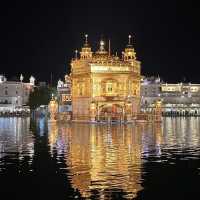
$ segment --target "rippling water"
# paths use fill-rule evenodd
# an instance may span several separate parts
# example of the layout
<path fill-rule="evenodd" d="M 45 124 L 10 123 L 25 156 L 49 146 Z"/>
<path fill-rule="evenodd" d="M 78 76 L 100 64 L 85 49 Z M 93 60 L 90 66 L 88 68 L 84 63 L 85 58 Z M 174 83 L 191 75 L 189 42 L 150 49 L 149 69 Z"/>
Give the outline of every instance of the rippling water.
<path fill-rule="evenodd" d="M 194 118 L 163 118 L 163 124 L 136 124 L 105 126 L 107 125 L 81 124 L 64 124 L 48 123 L 44 118 L 40 118 L 35 121 L 31 121 L 30 118 L 0 118 L 0 196 L 5 197 L 1 199 L 56 199 L 61 200 L 66 199 L 197 199 L 200 194 L 199 188 L 200 178 L 200 118 Z"/>

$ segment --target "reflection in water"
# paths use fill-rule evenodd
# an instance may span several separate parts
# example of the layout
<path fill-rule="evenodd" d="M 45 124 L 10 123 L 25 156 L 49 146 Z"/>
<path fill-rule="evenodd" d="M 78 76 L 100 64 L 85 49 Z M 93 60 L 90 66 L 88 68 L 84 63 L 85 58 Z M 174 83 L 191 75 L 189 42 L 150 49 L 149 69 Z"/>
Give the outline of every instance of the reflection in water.
<path fill-rule="evenodd" d="M 95 194 L 97 196 L 101 199 L 109 199 L 113 194 L 113 192 L 118 195 L 123 195 L 124 198 L 131 199 L 135 197 L 138 191 L 142 190 L 141 182 L 142 160 L 141 158 L 143 147 L 142 139 L 145 138 L 144 134 L 149 134 L 145 132 L 146 127 L 142 125 L 138 126 L 129 125 L 123 126 L 104 126 L 83 124 L 59 125 L 55 124 L 50 124 L 49 141 L 52 149 L 57 146 L 57 150 L 62 154 L 64 145 L 65 144 L 67 148 L 66 156 L 66 160 L 70 173 L 71 182 L 74 188 L 79 190 L 83 197 L 90 197 Z M 156 137 L 160 146 L 160 131 L 159 126 L 156 129 Z"/>
<path fill-rule="evenodd" d="M 48 120 L 44 117 L 39 117 L 41 118 L 37 118 L 36 121 L 36 126 L 37 132 L 40 136 L 44 136 L 45 132 L 47 129 L 47 125 L 46 120 Z"/>
<path fill-rule="evenodd" d="M 31 135 L 29 134 L 30 130 L 30 118 L 21 118 L 15 117 L 13 118 L 0 118 L 0 158 L 12 152 L 14 153 L 18 153 L 21 155 L 26 155 L 33 156 L 34 150 L 33 143 L 33 139 Z"/>
<path fill-rule="evenodd" d="M 194 182 L 199 181 L 200 171 L 200 118 L 163 118 L 163 123 L 149 124 L 143 124 L 115 125 L 111 126 L 88 124 L 47 123 L 46 118 L 40 118 L 30 123 L 30 118 L 0 118 L 0 182 L 4 192 L 6 188 L 9 192 L 11 183 L 20 200 L 21 194 L 20 189 L 25 187 L 27 192 L 35 195 L 35 199 L 79 199 L 80 195 L 84 198 L 89 199 L 131 199 L 135 198 L 140 199 L 166 199 L 171 199 L 171 195 L 179 197 L 174 199 L 180 199 L 186 194 L 187 198 L 196 191 L 197 194 L 199 190 Z M 4 181 L 8 179 L 14 181 L 6 185 Z M 42 188 L 39 192 L 34 190 L 37 188 Z M 24 182 L 22 186 L 17 183 Z"/>
<path fill-rule="evenodd" d="M 138 192 L 143 190 L 142 184 L 145 172 L 144 167 L 146 162 L 149 162 L 149 158 L 153 158 L 157 162 L 167 162 L 162 157 L 166 155 L 168 159 L 178 152 L 183 153 L 187 149 L 192 147 L 195 152 L 200 147 L 199 118 L 163 118 L 163 124 L 158 123 L 154 124 L 142 124 L 119 126 L 111 126 L 80 124 L 51 124 L 49 127 L 49 141 L 51 149 L 57 149 L 58 155 L 65 156 L 67 166 L 69 171 L 68 175 L 71 181 L 72 187 L 80 191 L 82 197 L 90 198 L 94 196 L 100 199 L 112 199 L 114 194 L 118 198 L 122 198 L 131 199 L 137 196 Z"/>
<path fill-rule="evenodd" d="M 200 119 L 198 118 L 165 118 L 165 120 L 163 126 L 164 130 L 163 131 L 163 147 L 166 148 L 177 148 L 177 150 L 179 150 L 187 148 L 191 148 L 196 149 L 194 148 L 199 148 L 200 144 L 200 128 L 199 123 L 200 125 Z"/>

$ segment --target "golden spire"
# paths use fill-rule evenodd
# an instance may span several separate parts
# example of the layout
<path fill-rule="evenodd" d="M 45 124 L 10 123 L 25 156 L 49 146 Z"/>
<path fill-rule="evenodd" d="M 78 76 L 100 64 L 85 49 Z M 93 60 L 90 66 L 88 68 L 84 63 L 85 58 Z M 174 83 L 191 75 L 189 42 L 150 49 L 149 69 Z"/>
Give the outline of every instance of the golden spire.
<path fill-rule="evenodd" d="M 130 35 L 128 35 L 128 43 L 125 49 L 125 51 L 123 55 L 124 60 L 126 61 L 130 61 L 136 59 L 136 54 L 133 47 L 131 43 L 131 40 L 132 36 Z"/>
<path fill-rule="evenodd" d="M 105 46 L 105 43 L 102 39 L 100 42 L 100 51 L 105 51 L 104 44 Z"/>
<path fill-rule="evenodd" d="M 78 55 L 78 50 L 75 50 L 75 59 L 77 59 Z"/>
<path fill-rule="evenodd" d="M 128 36 L 129 40 L 129 46 L 131 42 L 131 35 Z"/>
<path fill-rule="evenodd" d="M 110 38 L 109 41 L 109 57 L 111 54 L 111 49 Z"/>
<path fill-rule="evenodd" d="M 88 34 L 85 34 L 85 42 L 80 53 L 81 60 L 82 59 L 87 59 L 92 57 L 92 53 L 91 48 L 88 42 Z"/>
<path fill-rule="evenodd" d="M 132 36 L 130 35 L 128 35 L 128 43 L 127 47 L 132 47 L 131 40 Z"/>
<path fill-rule="evenodd" d="M 87 46 L 88 43 L 88 39 L 87 41 L 88 35 L 89 34 L 85 34 L 85 43 Z"/>
<path fill-rule="evenodd" d="M 88 38 L 88 34 L 85 34 L 85 40 L 84 47 L 89 47 Z"/>

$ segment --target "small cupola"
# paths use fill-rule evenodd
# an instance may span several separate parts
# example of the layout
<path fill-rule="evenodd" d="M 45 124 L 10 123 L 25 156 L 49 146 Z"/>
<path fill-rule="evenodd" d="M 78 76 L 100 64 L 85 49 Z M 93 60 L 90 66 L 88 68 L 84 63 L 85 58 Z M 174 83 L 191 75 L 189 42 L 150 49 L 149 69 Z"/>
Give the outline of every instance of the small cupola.
<path fill-rule="evenodd" d="M 85 38 L 85 42 L 80 53 L 81 60 L 82 59 L 87 59 L 92 58 L 92 53 L 91 48 L 88 42 L 88 36 L 86 33 Z"/>
<path fill-rule="evenodd" d="M 128 37 L 128 43 L 126 47 L 124 52 L 123 53 L 123 57 L 125 61 L 129 61 L 136 60 L 136 54 L 134 49 L 131 43 L 131 39 L 132 37 L 130 34 Z"/>

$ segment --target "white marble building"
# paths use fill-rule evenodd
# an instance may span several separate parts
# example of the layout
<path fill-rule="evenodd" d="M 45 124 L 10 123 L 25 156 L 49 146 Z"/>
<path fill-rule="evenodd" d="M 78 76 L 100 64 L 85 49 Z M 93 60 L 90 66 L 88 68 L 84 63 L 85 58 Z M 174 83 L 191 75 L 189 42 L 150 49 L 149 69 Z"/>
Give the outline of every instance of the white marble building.
<path fill-rule="evenodd" d="M 30 92 L 32 91 L 35 85 L 35 79 L 32 75 L 30 78 L 30 82 L 28 83 L 23 82 L 23 76 L 21 75 L 19 79 L 19 81 L 7 81 L 6 77 L 4 75 L 0 75 L 0 112 L 14 112 L 18 109 L 19 110 L 23 108 L 28 102 Z"/>
<path fill-rule="evenodd" d="M 65 81 L 63 81 L 59 80 L 57 86 L 58 97 L 59 107 L 59 112 L 70 112 L 72 111 L 71 98 L 71 79 L 69 75 L 65 75 Z"/>
<path fill-rule="evenodd" d="M 174 83 L 176 84 L 168 83 L 163 83 L 160 79 L 160 78 L 151 77 L 149 78 L 144 78 L 141 82 L 141 110 L 144 111 L 150 111 L 154 108 L 156 100 L 162 100 L 162 109 L 164 113 L 166 113 L 178 115 L 188 115 L 192 114 L 200 116 L 200 84 L 184 83 Z"/>
<path fill-rule="evenodd" d="M 161 93 L 161 85 L 162 83 L 159 77 L 157 78 L 153 77 L 149 77 L 147 78 L 143 78 L 141 81 L 141 103 L 142 107 L 151 105 L 153 103 L 157 100 L 160 99 Z"/>

